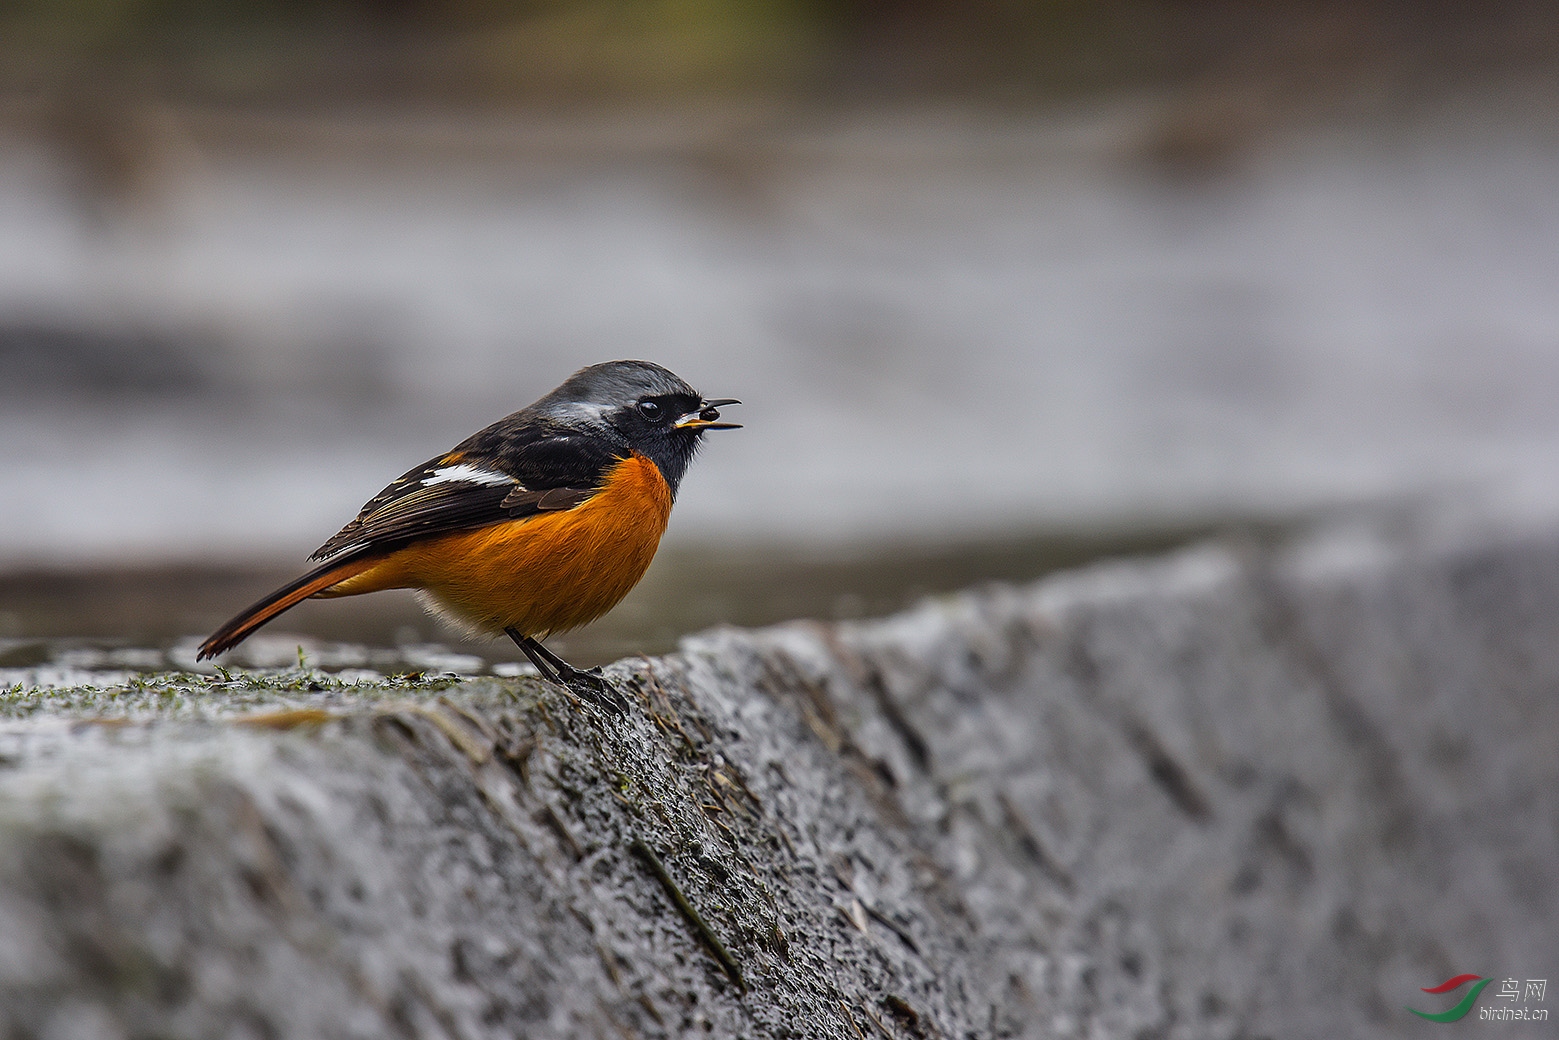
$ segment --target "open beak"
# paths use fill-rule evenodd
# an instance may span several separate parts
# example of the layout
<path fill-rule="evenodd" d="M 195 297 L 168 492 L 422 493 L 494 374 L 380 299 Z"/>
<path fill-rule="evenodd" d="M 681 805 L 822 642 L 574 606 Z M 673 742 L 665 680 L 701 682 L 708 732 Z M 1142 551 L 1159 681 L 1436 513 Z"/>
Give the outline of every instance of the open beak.
<path fill-rule="evenodd" d="M 686 430 L 727 429 L 741 428 L 741 424 L 720 421 L 719 407 L 741 403 L 735 399 L 717 399 L 702 401 L 699 410 L 682 415 L 674 424 L 673 428 Z"/>

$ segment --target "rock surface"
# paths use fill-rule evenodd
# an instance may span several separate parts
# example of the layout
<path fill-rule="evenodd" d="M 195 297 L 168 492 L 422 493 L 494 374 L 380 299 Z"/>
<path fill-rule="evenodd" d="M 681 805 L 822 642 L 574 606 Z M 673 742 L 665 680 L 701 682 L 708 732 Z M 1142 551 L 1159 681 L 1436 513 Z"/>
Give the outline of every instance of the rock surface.
<path fill-rule="evenodd" d="M 1404 1004 L 1438 1012 L 1456 1001 L 1419 992 L 1456 974 L 1549 978 L 1559 963 L 1559 529 L 1489 525 L 1319 535 L 1281 549 L 1212 545 L 1160 560 L 1106 565 L 1023 588 L 978 589 L 878 622 L 710 632 L 665 659 L 621 662 L 608 671 L 632 703 L 621 717 L 579 706 L 528 678 L 355 684 L 299 671 L 247 677 L 152 676 L 111 692 L 0 690 L 0 1037 L 33 1040 L 174 1037 L 1223 1037 L 1418 1036 L 1427 1028 Z"/>

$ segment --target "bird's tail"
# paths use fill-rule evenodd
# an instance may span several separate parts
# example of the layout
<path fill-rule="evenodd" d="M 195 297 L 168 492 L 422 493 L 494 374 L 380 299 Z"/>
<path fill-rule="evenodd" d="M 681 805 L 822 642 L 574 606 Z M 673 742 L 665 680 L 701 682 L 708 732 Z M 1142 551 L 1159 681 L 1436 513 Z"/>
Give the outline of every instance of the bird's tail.
<path fill-rule="evenodd" d="M 303 575 L 255 603 L 223 625 L 200 646 L 197 661 L 215 657 L 241 642 L 257 629 L 301 601 L 325 590 L 363 571 L 378 561 L 373 557 L 357 557 L 349 560 L 327 563 Z"/>

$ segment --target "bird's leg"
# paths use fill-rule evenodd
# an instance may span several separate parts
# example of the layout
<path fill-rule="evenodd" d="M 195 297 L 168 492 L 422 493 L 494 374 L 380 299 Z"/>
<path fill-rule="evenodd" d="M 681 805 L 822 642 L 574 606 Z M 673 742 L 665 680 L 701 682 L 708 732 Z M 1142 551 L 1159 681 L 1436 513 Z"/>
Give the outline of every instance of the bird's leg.
<path fill-rule="evenodd" d="M 577 669 L 547 649 L 540 641 L 528 636 L 524 638 L 529 647 L 521 646 L 533 660 L 539 658 L 545 662 L 557 676 L 557 681 L 571 691 L 594 701 L 599 705 L 615 713 L 626 711 L 627 705 L 610 683 L 601 676 L 599 668 L 587 670 Z"/>
<path fill-rule="evenodd" d="M 563 685 L 561 677 L 552 667 L 543 656 L 537 653 L 541 646 L 512 628 L 505 628 L 505 632 L 524 653 L 538 671 L 544 680 L 556 684 Z"/>
<path fill-rule="evenodd" d="M 600 674 L 599 669 L 581 670 L 574 667 L 547 649 L 537 639 L 522 635 L 514 628 L 504 630 L 533 663 L 544 679 L 561 686 L 570 692 L 579 694 L 616 713 L 626 710 L 626 705 L 620 696 Z"/>
<path fill-rule="evenodd" d="M 539 641 L 531 637 L 522 637 L 528 646 L 527 653 L 536 656 L 540 656 L 559 677 L 565 680 L 582 675 L 588 675 L 594 677 L 599 677 L 600 669 L 581 670 L 575 668 L 550 651 Z"/>

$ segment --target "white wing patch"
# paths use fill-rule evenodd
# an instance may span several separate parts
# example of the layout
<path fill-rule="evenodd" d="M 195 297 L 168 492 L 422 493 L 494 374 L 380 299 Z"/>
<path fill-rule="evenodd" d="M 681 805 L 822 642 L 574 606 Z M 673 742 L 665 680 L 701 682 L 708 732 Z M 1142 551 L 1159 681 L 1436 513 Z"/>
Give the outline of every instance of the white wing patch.
<path fill-rule="evenodd" d="M 424 487 L 446 483 L 461 482 L 493 486 L 512 484 L 516 483 L 515 479 L 511 476 L 463 463 L 439 468 L 417 482 Z"/>

